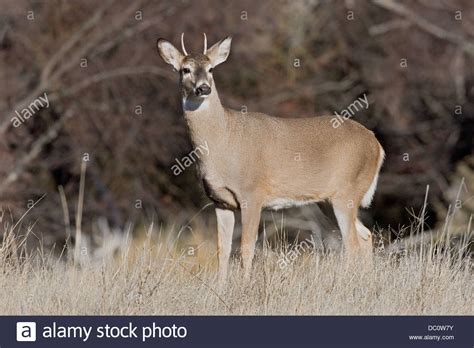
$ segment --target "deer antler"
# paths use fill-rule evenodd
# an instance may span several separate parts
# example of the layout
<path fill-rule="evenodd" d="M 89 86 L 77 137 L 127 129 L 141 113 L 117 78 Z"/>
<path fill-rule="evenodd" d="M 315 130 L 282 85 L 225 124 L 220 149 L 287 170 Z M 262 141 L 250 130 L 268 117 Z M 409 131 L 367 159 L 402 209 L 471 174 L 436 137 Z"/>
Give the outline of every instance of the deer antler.
<path fill-rule="evenodd" d="M 184 43 L 184 31 L 181 35 L 181 44 L 183 53 L 187 56 L 188 54 L 185 48 Z"/>
<path fill-rule="evenodd" d="M 205 55 L 207 51 L 207 37 L 205 33 L 203 33 L 204 39 L 204 45 L 203 54 Z"/>

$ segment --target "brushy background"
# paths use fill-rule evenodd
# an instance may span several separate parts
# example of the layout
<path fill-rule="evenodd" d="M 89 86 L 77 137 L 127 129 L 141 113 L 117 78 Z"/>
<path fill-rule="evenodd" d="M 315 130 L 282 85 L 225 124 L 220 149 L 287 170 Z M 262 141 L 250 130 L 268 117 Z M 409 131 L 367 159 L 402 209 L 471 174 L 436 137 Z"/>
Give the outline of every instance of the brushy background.
<path fill-rule="evenodd" d="M 0 0 L 0 218 L 3 240 L 2 257 L 31 260 L 49 255 L 68 265 L 76 247 L 75 264 L 103 260 L 127 251 L 133 238 L 140 239 L 149 231 L 158 246 L 162 234 L 171 234 L 174 255 L 199 249 L 199 255 L 185 258 L 200 270 L 200 257 L 214 258 L 215 220 L 192 167 L 176 178 L 170 169 L 176 158 L 181 158 L 192 149 L 181 110 L 176 74 L 158 58 L 155 40 L 163 36 L 179 47 L 179 35 L 184 31 L 187 51 L 202 51 L 202 31 L 207 33 L 210 45 L 228 35 L 234 36 L 230 59 L 213 73 L 224 105 L 286 117 L 314 116 L 339 112 L 365 93 L 371 106 L 353 118 L 375 132 L 387 154 L 372 208 L 362 211 L 362 218 L 368 227 L 377 231 L 377 242 L 392 253 L 405 253 L 408 243 L 416 250 L 429 242 L 433 251 L 454 248 L 470 259 L 471 253 L 474 176 L 473 134 L 474 127 L 474 4 L 471 0 L 363 1 L 177 1 L 67 0 L 31 1 Z M 338 245 L 330 212 L 324 204 L 288 212 L 264 215 L 259 246 L 277 250 L 313 234 L 331 241 L 320 246 Z M 46 91 L 51 103 L 18 128 L 10 127 L 12 117 Z M 473 273 L 469 273 L 456 284 L 465 288 Z M 399 278 L 410 277 L 409 269 L 402 269 Z M 89 158 L 86 169 L 82 161 L 86 153 Z M 89 277 L 102 277 L 97 269 Z M 300 67 L 294 67 L 295 58 L 300 60 Z M 41 251 L 33 258 L 32 250 Z"/>

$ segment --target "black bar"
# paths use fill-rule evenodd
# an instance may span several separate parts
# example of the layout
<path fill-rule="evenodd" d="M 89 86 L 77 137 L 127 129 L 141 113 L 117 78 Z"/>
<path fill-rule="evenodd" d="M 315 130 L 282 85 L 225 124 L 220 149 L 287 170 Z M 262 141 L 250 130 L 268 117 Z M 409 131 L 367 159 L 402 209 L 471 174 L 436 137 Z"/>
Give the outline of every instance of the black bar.
<path fill-rule="evenodd" d="M 289 317 L 275 316 L 193 316 L 189 317 L 171 316 L 2 316 L 0 320 L 0 348 L 21 347 L 134 347 L 140 346 L 193 347 L 398 347 L 474 347 L 474 316 L 382 316 L 378 317 L 318 316 Z M 36 322 L 36 342 L 17 342 L 17 322 Z M 131 338 L 99 338 L 100 334 L 115 336 L 123 326 L 122 334 Z M 61 336 L 66 330 L 59 327 L 68 327 L 70 338 L 48 337 L 51 335 Z M 20 323 L 19 332 L 27 337 L 32 333 Z M 147 338 L 153 331 L 156 336 Z M 410 339 L 409 336 L 416 336 L 418 340 Z M 133 334 L 129 333 L 131 327 Z"/>

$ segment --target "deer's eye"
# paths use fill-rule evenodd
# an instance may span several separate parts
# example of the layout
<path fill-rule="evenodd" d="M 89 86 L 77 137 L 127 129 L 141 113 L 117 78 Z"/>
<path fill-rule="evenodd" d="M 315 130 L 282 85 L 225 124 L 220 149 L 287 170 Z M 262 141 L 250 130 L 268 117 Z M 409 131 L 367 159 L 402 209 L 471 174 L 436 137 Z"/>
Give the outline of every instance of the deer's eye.
<path fill-rule="evenodd" d="M 183 68 L 182 70 L 183 74 L 189 74 L 191 72 L 189 68 Z"/>
<path fill-rule="evenodd" d="M 211 68 L 213 67 L 209 68 L 208 72 L 211 73 L 213 72 L 213 68 Z"/>

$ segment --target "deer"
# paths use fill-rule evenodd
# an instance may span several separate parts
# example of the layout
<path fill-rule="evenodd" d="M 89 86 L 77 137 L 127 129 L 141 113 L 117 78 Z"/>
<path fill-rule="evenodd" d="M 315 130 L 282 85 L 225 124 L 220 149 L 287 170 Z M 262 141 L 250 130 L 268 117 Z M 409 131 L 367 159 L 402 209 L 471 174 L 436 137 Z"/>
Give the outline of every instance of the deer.
<path fill-rule="evenodd" d="M 204 48 L 202 53 L 186 53 L 183 32 L 181 38 L 181 52 L 170 42 L 161 38 L 157 40 L 157 50 L 162 59 L 178 73 L 184 116 L 194 146 L 206 143 L 209 148 L 208 156 L 200 157 L 197 170 L 206 194 L 214 204 L 217 221 L 217 241 L 218 279 L 221 284 L 226 282 L 232 245 L 236 213 L 240 211 L 242 227 L 240 245 L 241 266 L 246 280 L 250 278 L 262 209 L 279 209 L 325 201 L 331 202 L 342 237 L 343 250 L 349 260 L 358 259 L 359 254 L 372 263 L 372 233 L 358 218 L 359 207 L 369 207 L 373 199 L 385 153 L 374 133 L 355 121 L 348 119 L 336 128 L 332 127 L 331 116 L 305 117 L 277 117 L 255 112 L 243 112 L 224 107 L 219 97 L 213 75 L 215 68 L 227 60 L 230 53 L 232 37 L 228 36 L 207 49 L 207 37 L 204 32 Z"/>

